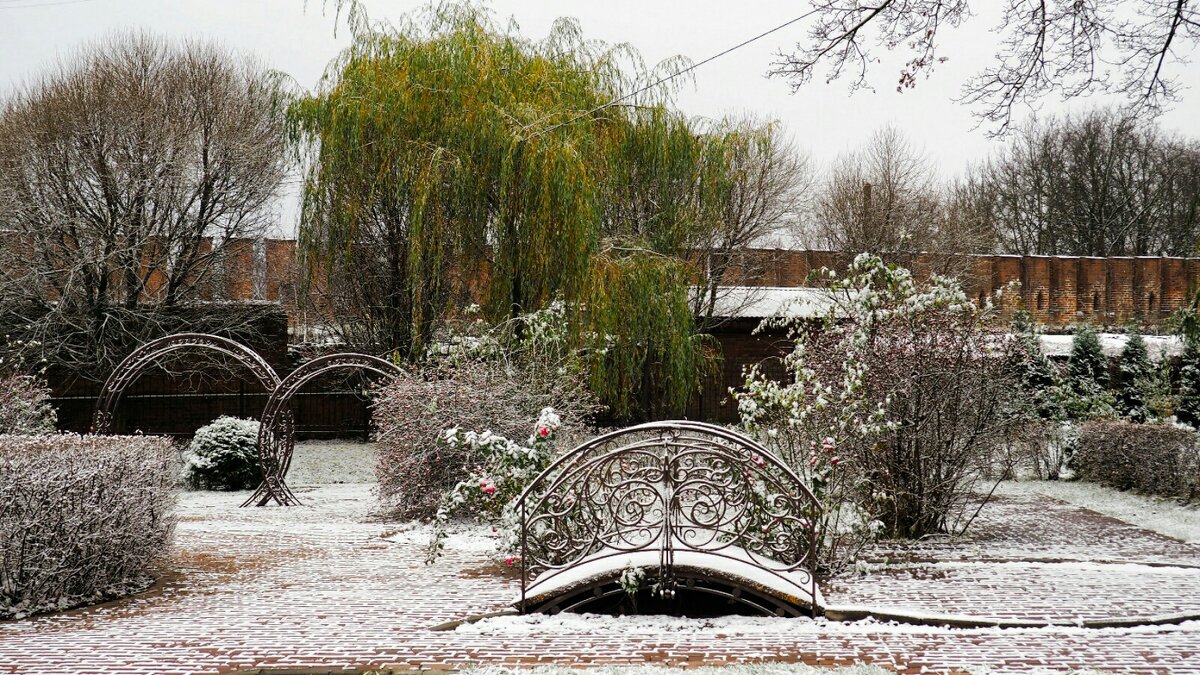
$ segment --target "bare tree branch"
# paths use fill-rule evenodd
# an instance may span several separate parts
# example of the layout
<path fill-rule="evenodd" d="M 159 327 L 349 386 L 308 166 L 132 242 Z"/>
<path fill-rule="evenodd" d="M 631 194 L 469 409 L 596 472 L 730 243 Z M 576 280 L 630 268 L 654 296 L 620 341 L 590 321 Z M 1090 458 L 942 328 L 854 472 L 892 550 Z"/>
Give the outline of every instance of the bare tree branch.
<path fill-rule="evenodd" d="M 39 343 L 40 359 L 87 378 L 102 378 L 131 345 L 153 333 L 156 312 L 220 296 L 215 277 L 227 243 L 259 235 L 274 221 L 270 208 L 286 170 L 282 124 L 283 91 L 277 78 L 265 69 L 206 44 L 190 43 L 174 48 L 162 39 L 129 33 L 92 46 L 12 96 L 0 112 L 0 220 L 4 238 L 0 251 L 0 303 L 5 331 L 25 345 Z"/>
<path fill-rule="evenodd" d="M 1170 73 L 1189 64 L 1182 43 L 1194 44 L 1200 35 L 1200 13 L 1193 0 L 1007 0 L 996 31 L 1002 38 L 994 63 L 964 83 L 959 100 L 974 107 L 976 117 L 993 135 L 1009 132 L 1015 111 L 1023 106 L 1035 109 L 1048 94 L 1067 99 L 1097 92 L 1113 92 L 1126 97 L 1129 108 L 1153 116 L 1178 97 L 1179 84 Z M 794 90 L 811 80 L 816 68 L 825 65 L 829 81 L 842 77 L 848 68 L 857 67 L 858 73 L 850 82 L 851 91 L 867 85 L 868 65 L 876 59 L 872 48 L 911 50 L 913 57 L 901 70 L 898 89 L 915 87 L 919 73 L 930 73 L 943 59 L 937 56 L 938 38 L 944 27 L 958 28 L 973 15 L 969 0 L 822 0 L 814 3 L 815 16 L 808 29 L 808 40 L 791 53 L 779 53 L 768 74 L 789 79 Z"/>

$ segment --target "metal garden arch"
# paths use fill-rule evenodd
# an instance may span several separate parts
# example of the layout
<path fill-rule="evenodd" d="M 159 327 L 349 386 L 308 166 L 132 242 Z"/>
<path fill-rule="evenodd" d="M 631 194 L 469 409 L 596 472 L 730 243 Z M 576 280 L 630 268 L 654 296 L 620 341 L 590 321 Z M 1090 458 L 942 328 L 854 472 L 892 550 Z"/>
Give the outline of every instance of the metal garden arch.
<path fill-rule="evenodd" d="M 259 462 L 264 476 L 263 482 L 241 506 L 263 506 L 272 501 L 284 506 L 300 503 L 285 482 L 294 449 L 294 433 L 295 419 L 289 405 L 290 399 L 305 384 L 315 378 L 333 371 L 347 369 L 365 370 L 387 377 L 401 376 L 404 372 L 391 362 L 369 355 L 353 353 L 340 353 L 318 357 L 301 365 L 274 388 L 261 414 L 258 441 Z"/>
<path fill-rule="evenodd" d="M 95 434 L 112 434 L 113 416 L 120 399 L 127 387 L 141 375 L 144 369 L 168 353 L 186 349 L 197 349 L 215 351 L 234 359 L 253 374 L 267 392 L 272 392 L 278 387 L 281 381 L 275 370 L 256 352 L 241 344 L 216 335 L 197 333 L 181 333 L 167 336 L 147 342 L 135 350 L 116 367 L 104 384 L 98 396 L 96 408 L 94 412 L 91 431 Z"/>
<path fill-rule="evenodd" d="M 300 503 L 285 483 L 294 448 L 294 416 L 289 406 L 292 396 L 307 382 L 329 372 L 342 369 L 359 369 L 385 376 L 397 376 L 403 374 L 402 370 L 390 362 L 370 355 L 345 353 L 322 356 L 305 363 L 281 380 L 275 370 L 255 351 L 234 341 L 216 335 L 197 333 L 180 333 L 153 340 L 139 347 L 119 364 L 102 387 L 92 421 L 92 434 L 112 434 L 114 411 L 127 387 L 150 365 L 168 353 L 186 349 L 198 349 L 214 351 L 232 358 L 251 372 L 270 394 L 260 419 L 260 427 L 257 441 L 259 466 L 263 479 L 258 488 L 243 505 L 265 505 L 272 500 L 283 506 Z"/>

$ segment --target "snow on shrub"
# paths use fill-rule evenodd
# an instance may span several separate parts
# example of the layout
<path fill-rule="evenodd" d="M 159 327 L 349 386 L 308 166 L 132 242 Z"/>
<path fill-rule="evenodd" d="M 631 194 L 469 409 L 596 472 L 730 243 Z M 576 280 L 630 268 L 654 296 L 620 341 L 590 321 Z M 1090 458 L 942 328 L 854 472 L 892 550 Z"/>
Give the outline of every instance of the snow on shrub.
<path fill-rule="evenodd" d="M 434 521 L 433 535 L 429 545 L 427 561 L 433 563 L 441 553 L 448 525 L 453 517 L 469 516 L 492 525 L 499 538 L 499 548 L 510 565 L 516 562 L 515 555 L 519 540 L 519 522 L 515 508 L 516 501 L 528 485 L 548 467 L 557 454 L 555 450 L 561 420 L 553 409 L 545 408 L 540 413 L 530 436 L 523 445 L 489 431 L 481 433 L 454 428 L 444 431 L 440 443 L 477 459 L 477 465 L 449 491 L 442 496 Z"/>
<path fill-rule="evenodd" d="M 260 424 L 255 420 L 221 416 L 208 425 L 200 428 L 183 454 L 185 478 L 194 488 L 216 490 L 241 490 L 254 488 L 262 481 L 262 474 L 258 463 L 257 440 Z"/>
<path fill-rule="evenodd" d="M 562 419 L 560 435 L 574 442 L 589 434 L 588 422 L 598 409 L 594 395 L 588 390 L 582 362 L 567 349 L 566 327 L 561 308 L 552 308 L 520 317 L 518 321 L 491 328 L 474 323 L 474 336 L 464 330 L 438 343 L 429 361 L 412 369 L 410 377 L 399 378 L 382 388 L 374 408 L 374 420 L 378 433 L 378 490 L 388 512 L 399 518 L 431 518 L 437 513 L 442 496 L 462 479 L 463 471 L 479 463 L 477 449 L 469 444 L 446 444 L 441 437 L 450 428 L 488 430 L 505 438 L 521 438 L 544 408 L 553 408 Z"/>
<path fill-rule="evenodd" d="M 1200 495 L 1200 438 L 1195 431 L 1177 425 L 1163 424 L 1135 424 L 1123 421 L 1097 421 L 1084 424 L 1073 460 L 1073 466 L 1079 479 L 1097 483 L 1121 490 L 1128 490 L 1191 501 Z"/>
<path fill-rule="evenodd" d="M 86 436 L 82 435 L 0 436 L 0 620 L 98 602 L 146 588 L 151 566 L 168 551 L 174 531 L 174 496 L 177 455 L 169 440 L 156 437 Z"/>
<path fill-rule="evenodd" d="M 40 379 L 30 376 L 18 374 L 0 375 L 0 434 L 45 434 L 54 432 L 57 420 L 56 412 L 49 402 L 50 390 Z"/>
<path fill-rule="evenodd" d="M 856 258 L 843 278 L 832 278 L 829 309 L 818 323 L 799 315 L 768 319 L 763 326 L 785 328 L 796 345 L 784 358 L 787 377 L 780 383 L 753 369 L 748 375 L 744 391 L 735 392 L 743 425 L 811 482 L 826 508 L 822 564 L 833 569 L 851 562 L 862 542 L 877 528 L 890 536 L 913 537 L 963 528 L 973 510 L 974 488 L 999 442 L 1030 415 L 1021 406 L 1016 375 L 1010 367 L 1014 340 L 988 327 L 985 312 L 970 302 L 955 281 L 937 276 L 920 285 L 907 270 L 884 264 L 878 257 L 864 254 Z"/>
<path fill-rule="evenodd" d="M 1147 405 L 1151 380 L 1154 375 L 1154 370 L 1151 364 L 1144 338 L 1138 330 L 1134 329 L 1129 335 L 1119 360 L 1119 378 L 1117 384 L 1116 401 L 1119 413 L 1124 417 L 1135 422 L 1146 422 L 1150 415 Z"/>

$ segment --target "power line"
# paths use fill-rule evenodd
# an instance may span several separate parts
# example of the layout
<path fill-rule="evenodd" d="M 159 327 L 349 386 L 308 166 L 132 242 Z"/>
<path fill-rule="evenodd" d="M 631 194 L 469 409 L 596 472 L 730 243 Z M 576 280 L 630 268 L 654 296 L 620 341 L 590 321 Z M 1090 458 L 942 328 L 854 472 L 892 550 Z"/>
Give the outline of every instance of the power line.
<path fill-rule="evenodd" d="M 805 19 L 814 14 L 818 10 L 814 9 L 711 56 L 673 73 L 641 88 L 623 95 L 597 107 L 579 114 L 561 123 L 553 125 L 534 134 L 534 138 L 584 118 L 672 80 L 765 37 Z"/>

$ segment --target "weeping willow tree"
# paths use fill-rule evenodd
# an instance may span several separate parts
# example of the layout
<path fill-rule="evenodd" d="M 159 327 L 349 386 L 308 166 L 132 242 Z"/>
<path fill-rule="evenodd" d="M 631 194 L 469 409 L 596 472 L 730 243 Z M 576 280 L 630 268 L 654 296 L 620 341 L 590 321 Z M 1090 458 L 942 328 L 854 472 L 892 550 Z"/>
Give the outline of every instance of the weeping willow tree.
<path fill-rule="evenodd" d="M 544 41 L 523 39 L 512 24 L 501 30 L 479 6 L 453 4 L 422 11 L 386 28 L 370 28 L 359 18 L 352 46 L 332 64 L 318 91 L 292 105 L 289 126 L 306 168 L 300 235 L 302 262 L 310 293 L 343 339 L 358 348 L 419 358 L 460 296 L 482 299 L 490 319 L 499 321 L 541 308 L 557 297 L 573 308 L 571 334 L 592 367 L 592 387 L 618 418 L 680 411 L 710 358 L 696 330 L 687 293 L 696 280 L 687 253 L 712 218 L 698 194 L 711 163 L 714 133 L 698 129 L 670 106 L 670 89 L 644 86 L 678 64 L 677 60 L 647 69 L 634 49 L 585 40 L 575 22 L 560 19 Z"/>
<path fill-rule="evenodd" d="M 459 281 L 478 278 L 480 262 L 490 263 L 490 308 L 507 314 L 538 307 L 557 289 L 578 286 L 594 236 L 596 190 L 591 158 L 597 154 L 595 129 L 611 123 L 602 117 L 583 125 L 564 125 L 546 133 L 534 134 L 569 113 L 598 106 L 623 83 L 612 53 L 586 49 L 574 25 L 561 21 L 547 40 L 537 44 L 496 30 L 477 7 L 451 6 L 418 15 L 389 31 L 358 31 L 353 45 L 332 65 L 317 94 L 296 102 L 290 113 L 291 130 L 307 164 L 299 239 L 306 279 L 335 328 L 348 343 L 375 351 L 397 350 L 406 357 L 421 355 Z"/>

